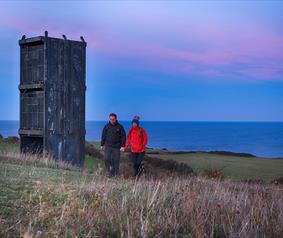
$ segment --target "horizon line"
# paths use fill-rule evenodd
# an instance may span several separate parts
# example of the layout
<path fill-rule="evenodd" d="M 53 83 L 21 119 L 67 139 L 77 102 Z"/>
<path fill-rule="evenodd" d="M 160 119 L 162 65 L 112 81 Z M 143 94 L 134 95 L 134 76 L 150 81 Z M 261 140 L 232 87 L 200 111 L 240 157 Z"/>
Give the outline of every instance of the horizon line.
<path fill-rule="evenodd" d="M 276 120 L 139 120 L 142 122 L 255 122 L 253 123 L 262 122 L 268 122 L 283 123 L 283 119 L 282 121 Z M 106 122 L 109 120 L 85 120 L 85 122 Z M 11 119 L 13 120 L 7 119 L 0 119 L 0 121 L 18 121 L 20 120 Z M 125 122 L 131 122 L 131 120 L 119 120 L 118 118 L 118 121 Z"/>

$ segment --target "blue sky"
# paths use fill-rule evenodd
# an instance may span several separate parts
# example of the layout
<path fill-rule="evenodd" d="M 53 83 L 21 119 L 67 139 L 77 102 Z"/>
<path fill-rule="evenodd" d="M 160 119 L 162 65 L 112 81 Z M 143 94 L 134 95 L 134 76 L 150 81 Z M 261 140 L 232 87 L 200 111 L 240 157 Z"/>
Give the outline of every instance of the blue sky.
<path fill-rule="evenodd" d="M 59 37 L 63 34 L 72 39 L 78 39 L 82 34 L 88 43 L 87 52 L 87 89 L 86 120 L 105 120 L 110 112 L 116 112 L 121 120 L 129 120 L 136 114 L 141 115 L 141 120 L 246 121 L 283 121 L 283 1 L 140 1 L 136 2 L 120 1 L 0 1 L 0 83 L 0 120 L 17 120 L 19 116 L 19 51 L 18 40 L 24 33 L 28 37 L 42 35 L 44 30 L 48 30 L 50 36 Z"/>

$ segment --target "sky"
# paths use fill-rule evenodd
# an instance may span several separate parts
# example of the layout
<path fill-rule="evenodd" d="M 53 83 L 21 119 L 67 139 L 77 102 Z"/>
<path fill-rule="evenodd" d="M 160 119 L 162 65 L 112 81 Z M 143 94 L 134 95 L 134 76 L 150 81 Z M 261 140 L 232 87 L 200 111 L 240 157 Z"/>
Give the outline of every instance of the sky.
<path fill-rule="evenodd" d="M 64 33 L 68 39 L 78 40 L 82 35 L 87 43 L 87 65 L 86 120 L 107 120 L 110 112 L 118 113 L 118 120 L 131 120 L 135 114 L 141 115 L 141 120 L 152 121 L 283 121 L 283 1 L 14 1 L 2 1 L 0 6 L 0 120 L 19 120 L 19 48 L 18 41 L 24 33 L 28 37 L 43 35 L 45 30 L 49 31 L 49 36 L 61 38 Z"/>

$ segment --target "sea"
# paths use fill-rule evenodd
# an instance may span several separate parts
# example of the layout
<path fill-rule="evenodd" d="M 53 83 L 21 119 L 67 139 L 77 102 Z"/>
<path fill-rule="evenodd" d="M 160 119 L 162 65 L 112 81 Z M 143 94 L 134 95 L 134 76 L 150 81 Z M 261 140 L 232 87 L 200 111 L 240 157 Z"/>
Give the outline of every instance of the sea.
<path fill-rule="evenodd" d="M 283 158 L 283 122 L 184 122 L 144 121 L 139 124 L 145 129 L 149 139 L 147 147 L 165 149 L 175 151 L 227 151 L 241 153 L 249 153 L 260 157 L 273 158 Z M 100 141 L 103 126 L 108 122 L 104 121 L 86 121 L 86 140 L 91 141 Z M 18 135 L 19 121 L 0 121 L 0 132 L 4 137 Z M 127 132 L 131 125 L 131 121 L 120 121 Z"/>

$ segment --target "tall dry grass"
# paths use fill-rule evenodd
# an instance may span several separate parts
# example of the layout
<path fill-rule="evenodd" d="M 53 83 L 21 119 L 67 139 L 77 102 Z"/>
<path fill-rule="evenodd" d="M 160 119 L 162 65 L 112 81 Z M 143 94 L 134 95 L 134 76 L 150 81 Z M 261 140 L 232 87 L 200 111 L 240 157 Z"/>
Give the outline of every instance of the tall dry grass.
<path fill-rule="evenodd" d="M 155 179 L 144 177 L 137 181 L 130 179 L 107 179 L 103 175 L 93 174 L 93 175 L 76 172 L 83 177 L 77 181 L 61 179 L 56 182 L 37 177 L 35 183 L 29 184 L 33 187 L 12 202 L 18 211 L 17 219 L 12 219 L 7 213 L 5 219 L 0 218 L 0 227 L 5 237 L 122 237 L 244 237 L 283 237 L 283 187 L 278 185 L 237 182 L 223 178 L 212 178 L 196 176 L 180 177 L 169 176 Z M 56 162 L 50 157 L 15 153 L 6 151 L 1 153 L 10 163 L 76 170 L 78 169 L 64 162 Z M 8 227 L 4 224 L 6 217 L 13 221 Z M 18 174 L 18 180 L 24 179 L 25 171 Z M 10 183 L 14 182 L 15 178 L 10 178 Z M 7 181 L 6 186 L 12 186 Z"/>
<path fill-rule="evenodd" d="M 45 155 L 34 153 L 21 153 L 17 151 L 4 150 L 0 151 L 0 157 L 1 157 L 10 163 L 14 163 L 19 164 L 37 166 L 41 166 L 49 168 L 57 168 L 71 170 L 80 170 L 80 168 L 73 165 L 65 161 L 56 161 L 52 155 L 46 153 Z"/>
<path fill-rule="evenodd" d="M 49 237 L 282 237 L 283 217 L 283 194 L 282 187 L 273 185 L 262 185 L 234 182 L 227 180 L 211 180 L 198 177 L 190 177 L 188 178 L 169 178 L 161 180 L 154 180 L 142 179 L 138 181 L 130 180 L 124 180 L 94 179 L 90 182 L 62 184 L 56 186 L 42 183 L 36 185 L 34 192 L 29 196 L 25 202 L 28 213 L 23 219 L 29 226 L 20 231 L 28 234 Z"/>

